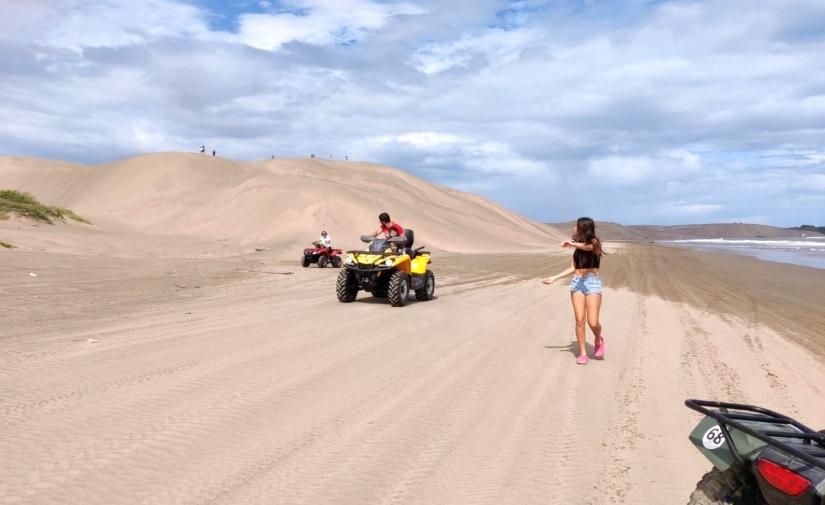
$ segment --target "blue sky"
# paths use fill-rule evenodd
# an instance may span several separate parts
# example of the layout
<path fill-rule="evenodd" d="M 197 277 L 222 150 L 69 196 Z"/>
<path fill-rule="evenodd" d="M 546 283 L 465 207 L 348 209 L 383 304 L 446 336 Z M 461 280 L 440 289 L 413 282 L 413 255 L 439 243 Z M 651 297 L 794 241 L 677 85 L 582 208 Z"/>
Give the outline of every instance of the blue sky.
<path fill-rule="evenodd" d="M 817 0 L 624 1 L 370 0 L 96 0 L 35 0 L 0 3 L 0 154 L 36 156 L 97 163 L 153 151 L 193 150 L 202 143 L 238 160 L 315 154 L 392 164 L 439 184 L 483 194 L 540 221 L 563 221 L 583 215 L 631 224 L 742 221 L 780 225 L 825 224 L 825 61 L 825 4 Z"/>

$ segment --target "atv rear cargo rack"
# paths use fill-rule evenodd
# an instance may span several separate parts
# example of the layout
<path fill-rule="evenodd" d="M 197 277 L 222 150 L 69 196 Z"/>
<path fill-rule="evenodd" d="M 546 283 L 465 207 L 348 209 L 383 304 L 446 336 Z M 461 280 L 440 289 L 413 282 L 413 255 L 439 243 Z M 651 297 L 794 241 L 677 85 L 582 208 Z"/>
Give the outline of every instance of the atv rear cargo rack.
<path fill-rule="evenodd" d="M 825 434 L 813 430 L 793 419 L 782 414 L 763 408 L 751 405 L 690 399 L 685 401 L 685 405 L 689 408 L 716 420 L 723 433 L 729 449 L 734 458 L 741 464 L 746 464 L 735 445 L 729 431 L 729 427 L 734 428 L 808 464 L 825 471 Z M 774 425 L 783 425 L 795 427 L 800 432 L 790 432 L 771 430 L 758 431 L 746 425 L 741 421 L 756 422 L 762 422 Z M 785 439 L 801 440 L 801 444 L 814 447 L 814 443 L 822 449 L 813 454 L 801 450 L 786 442 Z"/>

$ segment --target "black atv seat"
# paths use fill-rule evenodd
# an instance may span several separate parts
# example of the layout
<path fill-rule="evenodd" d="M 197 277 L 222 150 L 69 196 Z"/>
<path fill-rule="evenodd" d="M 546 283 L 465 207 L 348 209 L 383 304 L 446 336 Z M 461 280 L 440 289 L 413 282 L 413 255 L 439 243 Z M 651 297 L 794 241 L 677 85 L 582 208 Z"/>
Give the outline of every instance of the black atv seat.
<path fill-rule="evenodd" d="M 411 229 L 404 229 L 404 235 L 406 239 L 406 242 L 404 246 L 411 259 L 415 258 L 415 252 L 412 247 L 414 242 L 414 231 Z"/>
<path fill-rule="evenodd" d="M 412 247 L 414 243 L 414 231 L 411 229 L 406 229 L 405 228 L 404 233 L 406 240 L 405 247 L 408 248 L 412 248 Z"/>

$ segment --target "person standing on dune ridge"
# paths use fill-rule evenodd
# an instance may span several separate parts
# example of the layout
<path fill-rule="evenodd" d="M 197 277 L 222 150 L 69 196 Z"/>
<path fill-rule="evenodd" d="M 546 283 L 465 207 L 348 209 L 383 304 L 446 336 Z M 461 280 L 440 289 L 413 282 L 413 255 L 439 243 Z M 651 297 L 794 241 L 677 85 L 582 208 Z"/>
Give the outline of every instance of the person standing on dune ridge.
<path fill-rule="evenodd" d="M 551 284 L 555 281 L 570 274 L 575 274 L 571 281 L 570 290 L 575 319 L 575 332 L 580 353 L 575 363 L 585 365 L 589 362 L 586 350 L 585 323 L 588 324 L 595 337 L 594 345 L 595 349 L 593 359 L 604 359 L 605 345 L 599 318 L 603 287 L 599 272 L 601 257 L 603 253 L 600 241 L 595 233 L 595 223 L 590 217 L 581 217 L 576 222 L 572 241 L 563 241 L 560 247 L 567 248 L 571 247 L 575 248 L 570 267 L 557 275 L 544 279 L 544 284 Z"/>

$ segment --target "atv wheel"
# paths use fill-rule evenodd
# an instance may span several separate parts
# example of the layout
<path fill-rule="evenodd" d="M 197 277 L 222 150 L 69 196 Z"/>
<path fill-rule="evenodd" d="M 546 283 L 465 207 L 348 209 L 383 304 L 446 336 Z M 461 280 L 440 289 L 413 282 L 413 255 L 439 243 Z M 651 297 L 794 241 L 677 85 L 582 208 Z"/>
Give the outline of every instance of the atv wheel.
<path fill-rule="evenodd" d="M 404 272 L 400 271 L 396 271 L 391 274 L 388 289 L 388 297 L 390 302 L 393 307 L 401 307 L 406 304 L 409 293 L 409 276 Z"/>
<path fill-rule="evenodd" d="M 317 263 L 319 268 L 325 268 L 327 265 L 328 261 L 328 257 L 324 256 L 320 256 Z"/>
<path fill-rule="evenodd" d="M 431 271 L 427 271 L 425 275 L 425 282 L 423 287 L 419 289 L 415 290 L 416 299 L 420 301 L 425 301 L 430 300 L 434 297 L 435 281 L 434 275 Z"/>
<path fill-rule="evenodd" d="M 303 255 L 301 261 L 301 266 L 305 268 L 309 266 L 310 263 L 308 257 L 305 255 Z"/>
<path fill-rule="evenodd" d="M 333 256 L 331 259 L 331 263 L 334 268 L 340 268 L 342 265 L 342 261 L 340 257 L 338 256 Z"/>
<path fill-rule="evenodd" d="M 717 467 L 705 474 L 697 484 L 696 488 L 690 496 L 688 505 L 700 505 L 747 504 L 756 503 L 755 499 L 751 501 L 747 499 L 750 493 L 749 487 L 740 468 L 735 465 L 722 473 Z"/>
<path fill-rule="evenodd" d="M 336 284 L 336 291 L 338 300 L 343 303 L 347 303 L 352 302 L 356 299 L 358 291 L 358 283 L 354 272 L 348 269 L 346 269 L 339 272 Z"/>

